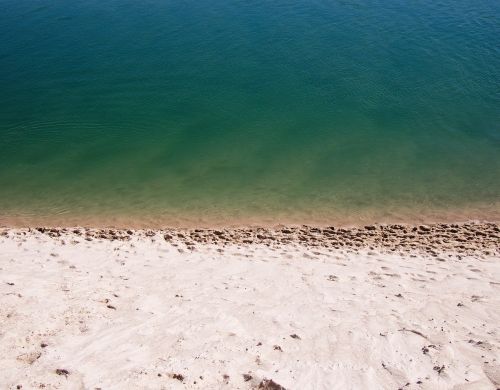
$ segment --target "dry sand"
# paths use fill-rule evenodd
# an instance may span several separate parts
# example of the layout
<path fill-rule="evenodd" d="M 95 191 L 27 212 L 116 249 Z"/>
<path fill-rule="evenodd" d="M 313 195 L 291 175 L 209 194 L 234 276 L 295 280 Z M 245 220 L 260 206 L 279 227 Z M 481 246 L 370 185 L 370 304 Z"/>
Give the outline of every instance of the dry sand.
<path fill-rule="evenodd" d="M 497 224 L 469 224 L 411 227 L 402 225 L 339 230 L 310 228 L 149 231 L 122 231 L 71 229 L 0 229 L 0 389 L 49 389 L 242 389 L 259 388 L 314 389 L 491 389 L 500 388 L 500 232 Z"/>

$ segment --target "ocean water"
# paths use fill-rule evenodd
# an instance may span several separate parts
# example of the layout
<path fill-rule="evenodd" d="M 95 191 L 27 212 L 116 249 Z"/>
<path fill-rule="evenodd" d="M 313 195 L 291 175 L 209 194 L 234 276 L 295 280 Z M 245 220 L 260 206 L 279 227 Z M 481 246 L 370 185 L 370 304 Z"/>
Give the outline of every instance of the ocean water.
<path fill-rule="evenodd" d="M 428 219 L 500 218 L 500 2 L 496 0 L 366 0 L 292 1 L 49 0 L 2 0 L 0 8 L 0 224 L 44 223 L 73 224 L 170 224 L 294 222 L 301 223 L 328 223 Z"/>

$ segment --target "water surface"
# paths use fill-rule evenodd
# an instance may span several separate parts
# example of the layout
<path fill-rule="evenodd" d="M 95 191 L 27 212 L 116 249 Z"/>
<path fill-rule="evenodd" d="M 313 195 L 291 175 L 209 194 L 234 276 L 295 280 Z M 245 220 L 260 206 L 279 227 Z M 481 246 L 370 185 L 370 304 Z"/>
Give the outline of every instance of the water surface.
<path fill-rule="evenodd" d="M 210 221 L 294 222 L 435 219 L 499 218 L 500 209 L 500 1 L 424 0 L 416 2 L 383 0 L 325 1 L 253 1 L 5 0 L 0 3 L 0 217 L 4 224 L 52 221 L 71 224 L 143 221 L 144 225 Z"/>

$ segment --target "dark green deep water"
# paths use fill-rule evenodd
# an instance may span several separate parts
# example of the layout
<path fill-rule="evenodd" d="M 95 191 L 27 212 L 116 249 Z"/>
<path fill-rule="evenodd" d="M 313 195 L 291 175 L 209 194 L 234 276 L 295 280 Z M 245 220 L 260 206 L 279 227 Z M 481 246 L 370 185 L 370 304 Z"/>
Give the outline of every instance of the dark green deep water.
<path fill-rule="evenodd" d="M 425 0 L 259 1 L 1 0 L 0 5 L 0 222 L 9 223 L 33 219 L 84 222 L 91 217 L 105 222 L 117 219 L 164 223 L 175 221 L 281 221 L 410 219 L 430 215 L 443 219 L 450 214 L 461 218 L 492 217 L 500 213 L 500 0 Z"/>

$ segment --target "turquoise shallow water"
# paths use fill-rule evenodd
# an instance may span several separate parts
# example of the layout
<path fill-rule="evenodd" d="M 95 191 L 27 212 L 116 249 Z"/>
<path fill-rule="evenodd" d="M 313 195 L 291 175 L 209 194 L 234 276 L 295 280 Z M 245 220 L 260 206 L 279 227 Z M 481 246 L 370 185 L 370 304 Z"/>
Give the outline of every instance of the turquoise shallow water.
<path fill-rule="evenodd" d="M 84 222 L 88 220 L 142 220 L 146 223 L 181 221 L 282 221 L 411 219 L 425 216 L 463 218 L 498 216 L 500 197 L 500 1 L 424 0 L 416 2 L 381 0 L 327 1 L 189 1 L 3 0 L 0 7 L 0 223 L 34 220 Z"/>

